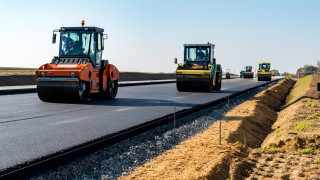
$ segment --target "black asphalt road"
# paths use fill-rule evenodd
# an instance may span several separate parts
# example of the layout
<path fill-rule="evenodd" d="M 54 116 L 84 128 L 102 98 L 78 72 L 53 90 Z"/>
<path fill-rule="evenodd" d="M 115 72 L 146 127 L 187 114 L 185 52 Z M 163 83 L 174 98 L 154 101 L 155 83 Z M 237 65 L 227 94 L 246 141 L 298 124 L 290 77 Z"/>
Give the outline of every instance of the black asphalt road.
<path fill-rule="evenodd" d="M 215 100 L 217 99 L 245 89 L 265 83 L 266 82 L 259 82 L 255 79 L 231 79 L 222 81 L 222 89 L 220 92 L 214 91 L 210 93 L 192 92 L 177 92 L 176 88 L 174 83 L 166 84 L 138 86 L 124 87 L 120 87 L 116 100 L 93 100 L 85 104 L 57 103 L 45 103 L 39 100 L 36 94 L 5 95 L 0 97 L 0 170 L 34 159 L 98 138 L 157 118 L 172 113 L 176 105 L 177 111 Z"/>

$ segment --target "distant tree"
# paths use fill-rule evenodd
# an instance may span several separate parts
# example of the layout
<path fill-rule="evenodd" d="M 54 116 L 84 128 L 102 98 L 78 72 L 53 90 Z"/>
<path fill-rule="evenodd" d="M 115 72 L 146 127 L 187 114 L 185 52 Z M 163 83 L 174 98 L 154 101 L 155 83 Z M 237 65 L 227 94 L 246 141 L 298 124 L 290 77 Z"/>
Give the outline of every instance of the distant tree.
<path fill-rule="evenodd" d="M 290 73 L 286 72 L 284 72 L 283 76 L 291 78 L 289 77 L 291 77 Z"/>
<path fill-rule="evenodd" d="M 301 78 L 302 74 L 302 68 L 299 68 L 296 73 L 296 76 L 299 78 Z"/>
<path fill-rule="evenodd" d="M 305 65 L 305 66 L 301 68 L 301 73 L 304 77 L 305 76 L 317 73 L 318 71 L 318 67 L 311 65 Z"/>

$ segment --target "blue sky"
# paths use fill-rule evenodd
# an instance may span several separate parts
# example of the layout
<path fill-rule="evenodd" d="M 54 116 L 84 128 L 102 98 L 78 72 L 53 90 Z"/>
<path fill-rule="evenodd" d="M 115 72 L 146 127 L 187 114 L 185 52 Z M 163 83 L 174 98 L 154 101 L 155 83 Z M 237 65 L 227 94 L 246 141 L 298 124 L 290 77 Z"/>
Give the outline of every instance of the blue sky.
<path fill-rule="evenodd" d="M 105 42 L 105 50 L 102 59 L 107 59 L 121 71 L 158 72 L 173 72 L 177 66 L 173 64 L 173 60 L 176 56 L 181 63 L 183 58 L 183 43 L 205 43 L 209 41 L 216 45 L 215 52 L 217 62 L 221 64 L 224 70 L 229 69 L 238 73 L 245 65 L 251 65 L 256 69 L 260 61 L 270 61 L 272 69 L 277 69 L 281 72 L 287 71 L 293 73 L 300 67 L 306 64 L 315 64 L 320 57 L 320 1 L 303 0 L 228 0 L 224 1 L 204 0 L 200 1 L 182 0 L 147 0 L 73 1 L 38 1 L 34 0 L 28 1 L 12 1 L 0 0 L 0 51 L 1 55 L 0 66 L 21 67 L 37 67 L 51 61 L 52 57 L 58 54 L 58 46 L 51 44 L 52 30 L 65 26 L 79 26 L 82 19 L 86 20 L 86 25 L 104 28 L 109 37 Z"/>

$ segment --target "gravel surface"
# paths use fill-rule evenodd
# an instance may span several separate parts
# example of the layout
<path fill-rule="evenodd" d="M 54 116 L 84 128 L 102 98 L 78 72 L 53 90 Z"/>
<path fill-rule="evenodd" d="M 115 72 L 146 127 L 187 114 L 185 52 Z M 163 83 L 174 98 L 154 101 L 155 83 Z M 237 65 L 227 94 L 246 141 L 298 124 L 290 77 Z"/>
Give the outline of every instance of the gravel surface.
<path fill-rule="evenodd" d="M 180 119 L 176 121 L 175 140 L 173 138 L 173 122 L 154 129 L 101 150 L 94 153 L 88 156 L 78 159 L 56 169 L 49 171 L 31 179 L 116 179 L 122 175 L 126 175 L 132 170 L 168 150 L 174 148 L 176 144 L 189 138 L 201 132 L 223 117 L 225 113 L 252 97 L 259 92 L 275 84 L 272 83 L 263 87 L 257 88 L 246 93 L 214 106 L 192 114 Z"/>

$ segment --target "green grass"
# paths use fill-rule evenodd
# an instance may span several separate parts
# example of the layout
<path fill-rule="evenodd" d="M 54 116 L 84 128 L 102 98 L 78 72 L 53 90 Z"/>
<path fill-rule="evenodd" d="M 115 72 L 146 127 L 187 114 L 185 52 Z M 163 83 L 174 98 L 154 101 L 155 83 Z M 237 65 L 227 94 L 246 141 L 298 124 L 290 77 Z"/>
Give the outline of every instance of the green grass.
<path fill-rule="evenodd" d="M 275 154 L 273 153 L 284 152 L 279 148 L 275 148 L 273 147 L 269 149 L 266 151 L 269 153 Z"/>
<path fill-rule="evenodd" d="M 287 104 L 293 103 L 295 101 L 305 95 L 307 91 L 309 88 L 310 82 L 311 84 L 312 76 L 310 75 L 305 77 L 304 77 L 296 82 L 291 92 L 288 97 Z"/>
<path fill-rule="evenodd" d="M 311 98 L 304 98 L 302 101 L 302 102 L 306 102 L 311 100 Z"/>
<path fill-rule="evenodd" d="M 282 152 L 283 153 L 286 151 L 279 149 L 281 148 L 276 147 L 268 146 L 263 149 L 259 148 L 256 149 L 257 152 L 265 153 L 268 153 L 273 154 Z"/>
<path fill-rule="evenodd" d="M 313 129 L 313 128 L 312 124 L 308 123 L 305 123 L 301 122 L 299 123 L 295 123 L 293 129 L 294 127 L 294 130 L 300 131 L 304 131 L 304 132 L 308 131 L 312 131 Z"/>
<path fill-rule="evenodd" d="M 313 150 L 310 148 L 306 148 L 308 149 L 299 149 L 298 152 L 304 154 L 310 154 L 310 155 L 314 154 Z"/>
<path fill-rule="evenodd" d="M 314 160 L 314 163 L 320 164 L 320 158 L 318 158 Z"/>
<path fill-rule="evenodd" d="M 320 113 L 316 113 L 313 115 L 317 116 L 320 116 Z"/>
<path fill-rule="evenodd" d="M 316 108 L 318 107 L 316 103 L 313 103 L 311 106 L 311 107 Z"/>
<path fill-rule="evenodd" d="M 300 118 L 306 118 L 308 116 L 304 115 L 299 115 Z"/>

